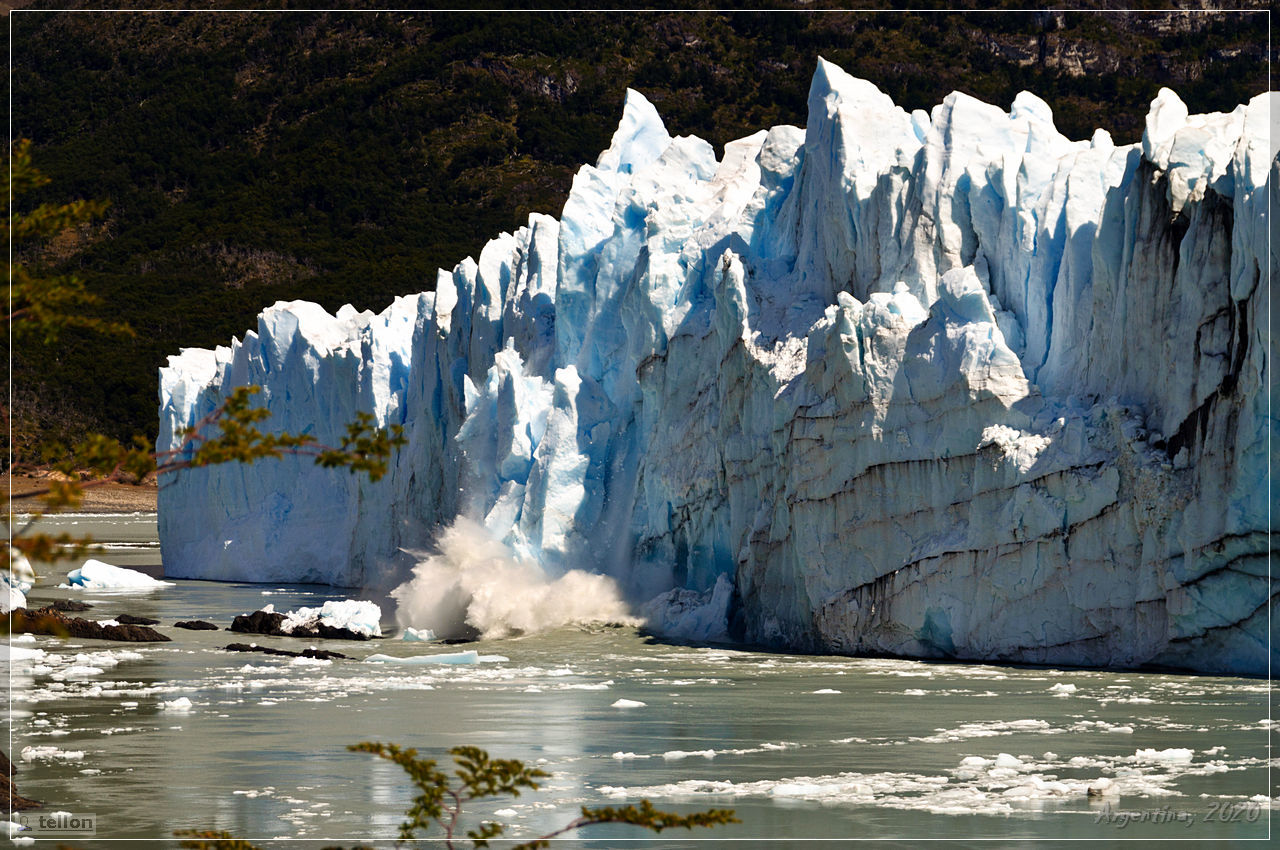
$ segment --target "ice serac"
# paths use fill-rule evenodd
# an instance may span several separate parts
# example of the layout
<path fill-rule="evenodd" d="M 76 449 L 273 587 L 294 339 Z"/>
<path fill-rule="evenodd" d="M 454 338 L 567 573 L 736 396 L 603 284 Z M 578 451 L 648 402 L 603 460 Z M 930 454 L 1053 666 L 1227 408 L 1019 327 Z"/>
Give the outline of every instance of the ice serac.
<path fill-rule="evenodd" d="M 1104 666 L 1157 665 L 1260 675 L 1273 657 L 1266 625 L 1277 600 L 1268 572 L 1268 281 L 1278 262 L 1268 236 L 1279 166 L 1268 125 L 1275 95 L 1260 95 L 1231 113 L 1195 116 L 1167 89 L 1153 103 L 1142 142 L 1117 146 L 1103 130 L 1084 142 L 1061 136 L 1044 101 L 1023 92 L 1007 111 L 955 93 L 930 113 L 902 111 L 874 86 L 821 61 L 812 85 L 807 129 L 781 126 L 727 145 L 722 159 L 701 139 L 670 136 L 650 103 L 631 91 L 609 151 L 579 172 L 559 221 L 540 214 L 438 277 L 434 293 L 402 297 L 379 315 L 282 302 L 263 312 L 257 331 L 213 352 L 184 351 L 161 370 L 162 449 L 240 384 L 261 384 L 272 425 L 334 441 L 358 410 L 405 427 L 409 443 L 379 483 L 296 460 L 186 471 L 160 489 L 163 556 L 168 576 L 389 586 L 408 576 L 406 549 L 427 548 L 459 516 L 478 525 L 551 578 L 579 569 L 611 575 L 657 627 L 711 641 L 728 637 L 810 650 Z"/>

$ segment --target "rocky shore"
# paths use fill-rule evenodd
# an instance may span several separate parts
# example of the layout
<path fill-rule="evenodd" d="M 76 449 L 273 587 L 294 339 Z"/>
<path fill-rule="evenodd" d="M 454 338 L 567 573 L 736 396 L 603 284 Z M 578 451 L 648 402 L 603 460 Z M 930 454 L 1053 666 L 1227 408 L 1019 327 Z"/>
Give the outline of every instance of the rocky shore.
<path fill-rule="evenodd" d="M 115 483 L 97 484 L 83 489 L 83 501 L 77 508 L 68 510 L 108 513 L 156 512 L 158 487 L 154 479 L 137 485 Z M 4 495 L 7 502 L 11 498 L 13 509 L 18 512 L 40 510 L 42 506 L 37 494 L 48 488 L 50 477 L 57 474 L 46 471 L 39 471 L 23 475 L 8 474 L 4 478 Z"/>

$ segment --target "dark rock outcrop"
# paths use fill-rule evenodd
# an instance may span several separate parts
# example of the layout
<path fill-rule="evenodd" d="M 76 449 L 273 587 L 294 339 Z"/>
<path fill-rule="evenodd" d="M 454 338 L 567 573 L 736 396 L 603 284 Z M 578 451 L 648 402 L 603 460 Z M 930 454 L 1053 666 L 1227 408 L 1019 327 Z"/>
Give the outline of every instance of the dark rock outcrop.
<path fill-rule="evenodd" d="M 310 629 L 302 628 L 293 630 L 290 635 L 296 637 L 314 637 L 330 639 L 353 640 L 364 641 L 370 639 L 368 635 L 352 631 L 348 629 L 329 626 L 319 621 Z"/>
<path fill-rule="evenodd" d="M 117 622 L 123 625 L 129 625 L 150 626 L 159 624 L 160 620 L 152 618 L 137 616 L 129 614 L 119 614 L 114 618 Z"/>
<path fill-rule="evenodd" d="M 12 612 L 11 629 L 13 633 L 41 634 L 54 636 L 129 642 L 166 642 L 172 640 L 149 626 L 123 624 L 106 626 L 94 621 L 68 616 L 51 606 L 30 610 L 19 607 Z"/>
<path fill-rule="evenodd" d="M 235 617 L 228 631 L 243 633 L 303 638 L 317 638 L 365 641 L 370 638 L 366 635 L 343 628 L 330 626 L 318 620 L 304 626 L 300 626 L 289 632 L 283 631 L 281 627 L 286 618 L 284 614 L 260 610 Z"/>
<path fill-rule="evenodd" d="M 82 612 L 92 609 L 94 605 L 76 600 L 67 600 L 54 600 L 44 607 L 50 608 L 62 612 Z"/>
<path fill-rule="evenodd" d="M 201 620 L 192 620 L 190 621 L 180 621 L 175 623 L 173 627 L 191 630 L 218 630 L 219 627 L 215 624 Z"/>
<path fill-rule="evenodd" d="M 17 792 L 13 779 L 13 775 L 16 770 L 4 752 L 0 750 L 0 805 L 3 805 L 3 800 L 7 797 L 9 811 L 27 810 L 41 807 L 42 803 L 21 796 Z"/>
<path fill-rule="evenodd" d="M 252 634 L 277 635 L 284 635 L 280 628 L 285 619 L 285 615 L 277 612 L 268 612 L 261 610 L 236 616 L 228 630 L 234 632 Z"/>
<path fill-rule="evenodd" d="M 323 660 L 344 659 L 349 657 L 336 651 L 314 649 L 310 648 L 300 652 L 296 652 L 268 647 L 239 643 L 232 643 L 225 647 L 226 651 L 241 652 L 258 652 L 270 655 L 288 657 L 302 657 L 319 659 Z"/>

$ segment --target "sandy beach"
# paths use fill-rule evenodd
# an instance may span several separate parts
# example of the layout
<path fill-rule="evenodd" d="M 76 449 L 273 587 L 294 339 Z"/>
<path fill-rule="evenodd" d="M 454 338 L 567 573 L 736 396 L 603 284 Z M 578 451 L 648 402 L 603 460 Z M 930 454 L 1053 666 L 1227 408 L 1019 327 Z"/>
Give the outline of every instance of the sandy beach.
<path fill-rule="evenodd" d="M 75 508 L 63 508 L 60 512 L 71 510 L 110 513 L 156 512 L 158 487 L 153 480 L 139 485 L 132 485 L 117 483 L 95 484 L 84 488 L 82 504 Z M 26 512 L 43 509 L 37 494 L 47 489 L 48 481 L 43 477 L 31 477 L 20 475 L 6 475 L 4 479 L 4 495 L 7 503 L 11 498 L 12 509 L 16 512 Z"/>

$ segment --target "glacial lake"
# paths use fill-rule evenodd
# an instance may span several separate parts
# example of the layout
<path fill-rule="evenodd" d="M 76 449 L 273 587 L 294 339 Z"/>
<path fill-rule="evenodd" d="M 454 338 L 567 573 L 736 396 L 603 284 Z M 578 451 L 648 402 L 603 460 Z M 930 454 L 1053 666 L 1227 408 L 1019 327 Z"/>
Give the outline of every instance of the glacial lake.
<path fill-rule="evenodd" d="M 346 598 L 372 598 L 384 607 L 384 630 L 395 634 L 391 601 L 319 586 L 228 584 L 188 580 L 150 593 L 80 592 L 55 588 L 73 563 L 44 569 L 29 602 L 75 597 L 96 606 L 81 616 L 104 620 L 123 613 L 159 618 L 172 643 L 134 644 L 41 637 L 12 642 L 10 736 L 18 791 L 46 804 L 25 817 L 58 811 L 95 815 L 96 837 L 64 832 L 31 833 L 78 848 L 131 846 L 114 839 L 165 838 L 178 828 L 219 829 L 259 842 L 285 837 L 317 840 L 280 846 L 395 846 L 396 829 L 413 794 L 401 768 L 345 747 L 366 740 L 395 742 L 445 760 L 450 746 L 476 744 L 497 757 L 521 759 L 553 775 L 538 792 L 472 805 L 466 829 L 495 818 L 526 839 L 565 824 L 585 805 L 618 805 L 645 797 L 670 810 L 733 807 L 743 823 L 694 833 L 649 833 L 622 827 L 596 827 L 556 847 L 708 847 L 734 839 L 769 839 L 769 847 L 801 846 L 787 839 L 877 839 L 885 846 L 914 846 L 922 839 L 951 839 L 960 846 L 1019 846 L 1051 839 L 1157 839 L 1220 845 L 1223 839 L 1265 839 L 1277 790 L 1268 785 L 1268 682 L 1241 678 L 809 656 L 661 642 L 628 627 L 587 627 L 450 648 L 386 638 L 367 642 L 311 641 L 170 628 L 176 620 L 205 619 L 226 627 L 234 616 L 272 603 L 280 611 Z M 159 573 L 154 515 L 64 515 L 46 521 L 46 528 L 91 535 L 109 545 L 103 561 Z M 508 659 L 463 666 L 401 666 L 363 661 L 374 652 L 402 656 L 470 649 Z M 315 644 L 353 657 L 328 663 L 224 651 L 234 641 L 298 650 Z M 1086 790 L 1105 778 L 1115 793 L 1090 797 Z"/>

